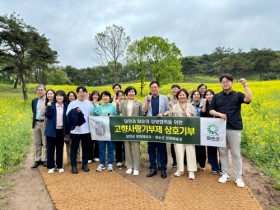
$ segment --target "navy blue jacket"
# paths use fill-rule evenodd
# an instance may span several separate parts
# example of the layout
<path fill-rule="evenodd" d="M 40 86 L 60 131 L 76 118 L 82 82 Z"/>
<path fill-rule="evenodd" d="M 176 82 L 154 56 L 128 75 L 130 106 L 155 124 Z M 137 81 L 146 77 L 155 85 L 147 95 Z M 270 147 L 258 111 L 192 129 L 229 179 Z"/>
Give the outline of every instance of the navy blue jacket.
<path fill-rule="evenodd" d="M 47 120 L 45 131 L 45 136 L 52 137 L 56 137 L 56 122 L 57 118 L 56 109 L 56 103 L 54 102 L 52 102 L 51 106 L 47 106 L 46 109 L 45 118 L 46 116 Z M 66 112 L 67 108 L 67 104 L 64 103 L 63 114 L 63 133 L 64 135 L 69 134 L 69 130 L 67 121 Z"/>
<path fill-rule="evenodd" d="M 80 126 L 86 122 L 85 117 L 84 119 L 84 114 L 81 112 L 77 112 L 77 108 L 79 107 L 76 107 L 69 111 L 68 116 L 67 116 L 69 128 L 71 131 L 75 129 L 76 126 Z"/>

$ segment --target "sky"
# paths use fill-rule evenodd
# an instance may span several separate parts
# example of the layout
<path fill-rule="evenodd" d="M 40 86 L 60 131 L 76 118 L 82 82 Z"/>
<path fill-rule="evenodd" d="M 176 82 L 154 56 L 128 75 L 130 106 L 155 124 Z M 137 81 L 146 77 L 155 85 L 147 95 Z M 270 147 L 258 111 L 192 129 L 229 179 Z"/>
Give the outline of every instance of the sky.
<path fill-rule="evenodd" d="M 19 14 L 26 24 L 30 25 L 36 28 L 40 34 L 44 34 L 50 41 L 51 49 L 58 51 L 58 56 L 59 65 L 63 66 L 70 65 L 77 68 L 83 68 L 95 66 L 99 64 L 95 58 L 94 53 L 94 38 L 97 33 L 105 31 L 106 27 L 115 24 L 124 28 L 126 35 L 130 36 L 132 42 L 141 39 L 145 36 L 159 36 L 164 38 L 175 44 L 180 49 L 183 56 L 199 55 L 211 53 L 216 47 L 229 47 L 233 48 L 237 51 L 239 48 L 245 51 L 250 51 L 251 48 L 269 48 L 273 50 L 280 50 L 280 0 L 206 0 L 23 0 L 0 0 L 0 15 L 9 15 L 13 12 Z"/>

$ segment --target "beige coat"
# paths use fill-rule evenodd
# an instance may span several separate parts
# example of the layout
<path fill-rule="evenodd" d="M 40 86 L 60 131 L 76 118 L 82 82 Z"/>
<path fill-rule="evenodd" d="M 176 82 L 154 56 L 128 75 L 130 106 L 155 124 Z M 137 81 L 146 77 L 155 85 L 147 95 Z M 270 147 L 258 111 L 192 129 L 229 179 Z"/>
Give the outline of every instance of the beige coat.
<path fill-rule="evenodd" d="M 185 111 L 185 115 L 184 116 L 183 111 L 179 103 L 178 101 L 178 103 L 173 105 L 173 107 L 171 111 L 171 115 L 175 117 L 185 117 L 183 116 L 189 117 L 193 117 L 195 116 L 195 112 L 194 108 L 191 103 L 187 103 L 187 107 Z"/>
<path fill-rule="evenodd" d="M 174 144 L 175 152 L 176 152 L 177 164 L 177 168 L 180 173 L 184 172 L 184 154 L 186 151 L 187 161 L 187 170 L 191 172 L 197 171 L 196 154 L 195 149 L 195 145 L 187 144 Z M 171 115 L 175 117 L 195 117 L 195 110 L 191 103 L 187 103 L 187 106 L 184 114 L 179 102 L 176 104 L 174 104 L 171 113 Z"/>
<path fill-rule="evenodd" d="M 142 103 L 140 101 L 136 100 L 134 100 L 132 111 L 132 115 L 130 116 L 143 116 L 144 112 L 143 111 Z M 128 99 L 126 100 L 124 100 L 121 105 L 121 110 L 122 116 L 128 116 L 128 112 L 127 107 Z"/>
<path fill-rule="evenodd" d="M 124 142 L 125 148 L 125 157 L 126 165 L 127 169 L 134 169 L 134 171 L 138 171 L 139 173 L 140 167 L 140 143 L 139 141 L 135 141 L 129 142 L 131 141 L 126 141 Z M 131 116 L 143 116 L 143 107 L 141 102 L 137 100 L 134 100 L 133 106 L 132 108 L 132 112 Z M 121 108 L 122 116 L 127 117 L 128 115 L 128 110 L 127 108 L 128 100 L 124 100 L 121 105 Z M 132 148 L 132 144 L 133 146 L 133 151 Z"/>

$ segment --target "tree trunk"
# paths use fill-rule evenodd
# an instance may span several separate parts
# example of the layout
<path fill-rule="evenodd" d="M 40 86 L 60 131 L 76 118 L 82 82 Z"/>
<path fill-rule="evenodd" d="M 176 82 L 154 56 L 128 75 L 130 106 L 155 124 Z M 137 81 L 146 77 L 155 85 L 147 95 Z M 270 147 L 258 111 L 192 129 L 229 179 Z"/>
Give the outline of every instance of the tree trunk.
<path fill-rule="evenodd" d="M 23 97 L 26 102 L 28 99 L 27 89 L 26 82 L 23 75 L 23 74 L 22 70 L 19 75 L 20 77 L 20 79 L 22 83 L 22 87 Z"/>
<path fill-rule="evenodd" d="M 28 96 L 27 91 L 26 83 L 23 79 L 22 84 L 22 89 L 24 100 L 27 101 L 28 100 Z"/>
<path fill-rule="evenodd" d="M 143 91 L 145 84 L 144 78 L 145 77 L 141 76 L 140 81 L 140 95 L 143 96 Z"/>
<path fill-rule="evenodd" d="M 17 89 L 18 82 L 19 76 L 17 76 L 15 82 L 14 80 L 14 85 L 13 89 Z"/>

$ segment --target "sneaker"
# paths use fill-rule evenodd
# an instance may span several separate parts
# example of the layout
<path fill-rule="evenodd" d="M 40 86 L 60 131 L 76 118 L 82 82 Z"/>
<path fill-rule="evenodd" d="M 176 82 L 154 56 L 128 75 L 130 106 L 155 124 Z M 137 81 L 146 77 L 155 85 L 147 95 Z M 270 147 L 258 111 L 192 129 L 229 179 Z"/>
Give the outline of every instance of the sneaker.
<path fill-rule="evenodd" d="M 139 175 L 139 171 L 138 170 L 134 170 L 133 173 L 134 176 L 138 176 Z"/>
<path fill-rule="evenodd" d="M 173 163 L 172 166 L 172 168 L 177 168 L 177 164 L 175 163 Z"/>
<path fill-rule="evenodd" d="M 88 163 L 92 163 L 92 160 L 88 160 Z"/>
<path fill-rule="evenodd" d="M 130 168 L 126 170 L 126 174 L 132 174 L 133 170 L 133 169 Z"/>
<path fill-rule="evenodd" d="M 117 165 L 117 167 L 122 167 L 122 162 L 119 162 L 115 165 Z"/>
<path fill-rule="evenodd" d="M 199 167 L 200 172 L 201 171 L 205 171 L 205 168 L 201 167 Z"/>
<path fill-rule="evenodd" d="M 224 174 L 219 178 L 218 182 L 223 183 L 225 183 L 230 180 L 230 176 L 228 174 Z"/>
<path fill-rule="evenodd" d="M 189 174 L 189 178 L 190 180 L 194 180 L 195 178 L 195 173 L 190 171 Z"/>
<path fill-rule="evenodd" d="M 64 173 L 64 169 L 63 168 L 59 168 L 58 171 L 60 173 Z"/>
<path fill-rule="evenodd" d="M 176 176 L 174 177 L 179 177 L 183 175 L 185 173 L 183 172 L 179 172 L 181 171 L 177 170 L 174 175 Z"/>
<path fill-rule="evenodd" d="M 240 178 L 237 179 L 233 181 L 237 184 L 237 187 L 244 188 L 245 185 L 242 179 Z"/>
<path fill-rule="evenodd" d="M 103 164 L 99 164 L 97 168 L 96 169 L 97 172 L 100 172 L 105 169 L 105 166 Z"/>
<path fill-rule="evenodd" d="M 49 174 L 53 174 L 54 172 L 54 168 L 50 169 L 48 171 Z"/>
<path fill-rule="evenodd" d="M 94 162 L 99 162 L 99 158 L 94 158 Z"/>
<path fill-rule="evenodd" d="M 107 170 L 110 172 L 113 171 L 113 165 L 112 164 L 108 164 L 107 166 Z"/>

